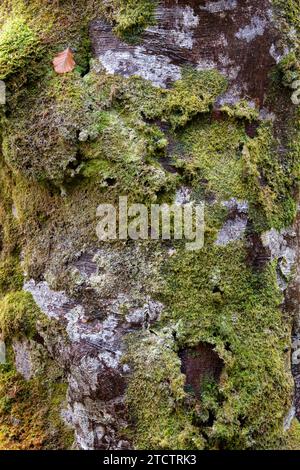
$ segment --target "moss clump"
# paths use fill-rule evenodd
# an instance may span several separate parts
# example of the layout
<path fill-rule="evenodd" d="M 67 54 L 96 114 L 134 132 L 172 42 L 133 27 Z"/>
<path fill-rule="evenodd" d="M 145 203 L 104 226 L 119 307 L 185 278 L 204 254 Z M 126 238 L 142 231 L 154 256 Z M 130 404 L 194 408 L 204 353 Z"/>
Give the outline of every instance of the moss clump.
<path fill-rule="evenodd" d="M 74 439 L 73 431 L 62 422 L 60 414 L 65 403 L 67 387 L 57 365 L 50 360 L 45 364 L 41 373 L 28 381 L 24 380 L 15 370 L 11 361 L 0 367 L 0 450 L 45 450 L 70 449 Z"/>
<path fill-rule="evenodd" d="M 2 115 L 1 128 L 2 150 L 5 160 L 1 173 L 1 214 L 5 256 L 14 257 L 19 244 L 24 249 L 29 277 L 40 278 L 47 272 L 57 288 L 69 284 L 63 266 L 86 246 L 95 245 L 96 206 L 103 201 L 114 202 L 120 193 L 126 194 L 135 202 L 152 202 L 174 198 L 175 189 L 183 185 L 191 186 L 195 198 L 207 199 L 207 239 L 204 251 L 189 254 L 178 244 L 177 251 L 164 266 L 164 281 L 157 287 L 166 309 L 155 331 L 131 337 L 128 359 L 134 366 L 134 374 L 128 389 L 128 405 L 133 421 L 133 437 L 138 448 L 225 448 L 229 449 L 270 448 L 282 439 L 282 421 L 289 406 L 292 388 L 285 352 L 289 344 L 290 326 L 281 311 L 282 298 L 276 284 L 276 266 L 269 262 L 259 274 L 251 268 L 246 247 L 241 242 L 221 248 L 214 245 L 217 233 L 228 214 L 221 203 L 233 197 L 250 202 L 249 223 L 258 232 L 271 227 L 281 228 L 292 223 L 295 209 L 292 193 L 298 179 L 299 145 L 296 134 L 283 140 L 272 124 L 262 124 L 252 139 L 247 134 L 244 121 L 253 121 L 258 115 L 243 102 L 232 108 L 225 108 L 218 118 L 211 111 L 216 98 L 226 89 L 226 80 L 216 71 L 197 72 L 189 69 L 183 70 L 182 79 L 164 91 L 139 78 L 112 77 L 92 70 L 87 76 L 90 51 L 87 36 L 87 22 L 102 9 L 115 25 L 118 34 L 132 40 L 153 20 L 154 2 L 118 1 L 104 2 L 112 7 L 111 13 L 99 2 L 66 1 L 53 8 L 53 2 L 8 0 L 0 5 L 0 16 L 25 18 L 24 24 L 43 45 L 43 54 L 40 62 L 28 67 L 35 55 L 22 56 L 19 69 L 13 69 L 8 77 L 9 97 L 6 116 Z M 9 369 L 4 379 L 10 393 L 4 394 L 0 431 L 5 447 L 59 448 L 70 445 L 56 438 L 52 441 L 45 427 L 51 421 L 56 423 L 58 407 L 65 392 L 64 386 L 56 387 L 63 377 L 57 377 L 48 370 L 43 374 L 51 381 L 42 389 L 40 377 L 26 385 Z M 20 291 L 19 268 L 7 259 L 3 265 L 3 298 L 0 302 L 0 326 L 8 342 L 19 335 L 33 336 L 39 312 L 30 295 Z M 179 348 L 192 348 L 202 341 L 209 343 L 224 361 L 225 369 L 221 383 L 206 383 L 198 403 L 184 391 L 184 381 L 177 352 Z M 55 54 L 68 46 L 75 50 L 76 69 L 65 77 L 57 76 L 53 71 L 51 62 Z M 11 412 L 18 413 L 23 423 L 9 430 Z M 25 411 L 29 400 L 42 403 L 42 409 Z M 163 165 L 170 159 L 176 174 L 170 174 Z M 284 154 L 280 151 L 289 138 L 294 141 Z M 11 283 L 4 279 L 9 272 L 13 274 Z M 293 70 L 294 65 L 287 63 L 286 71 Z M 13 396 L 15 384 L 20 392 Z M 283 2 L 291 8 L 295 2 Z"/>
<path fill-rule="evenodd" d="M 80 129 L 80 113 L 84 113 L 82 97 L 83 91 L 80 75 L 76 72 L 64 79 L 56 76 L 51 71 L 51 78 L 48 76 L 48 85 L 40 90 L 39 98 L 34 94 L 24 98 L 24 106 L 19 106 L 10 120 L 5 123 L 2 148 L 5 160 L 16 169 L 20 170 L 28 176 L 40 180 L 55 180 L 59 183 L 71 172 L 72 164 L 76 161 L 78 149 L 77 135 Z M 40 114 L 41 106 L 43 107 L 43 115 Z"/>
<path fill-rule="evenodd" d="M 126 108 L 132 112 L 151 120 L 159 120 L 170 125 L 174 129 L 184 126 L 197 115 L 208 113 L 216 99 L 227 87 L 227 80 L 216 70 L 201 71 L 199 72 L 187 67 L 182 70 L 182 79 L 175 82 L 170 89 L 166 90 L 157 88 L 139 78 L 134 77 L 128 80 L 123 80 L 118 86 L 118 97 L 120 101 L 126 103 Z"/>
<path fill-rule="evenodd" d="M 202 341 L 212 344 L 225 363 L 225 369 L 219 389 L 218 402 L 213 401 L 212 406 L 206 403 L 205 413 L 209 412 L 210 420 L 206 420 L 200 412 L 198 419 L 199 432 L 209 436 L 208 448 L 217 447 L 230 449 L 267 448 L 282 434 L 284 417 L 291 403 L 293 387 L 287 364 L 288 357 L 285 352 L 290 340 L 291 326 L 281 311 L 282 296 L 277 286 L 275 265 L 269 265 L 260 273 L 255 272 L 247 265 L 247 253 L 241 243 L 230 244 L 226 247 L 217 247 L 212 244 L 207 232 L 206 247 L 198 252 L 187 253 L 180 249 L 165 267 L 165 276 L 168 281 L 167 288 L 162 297 L 166 309 L 161 321 L 161 327 L 172 324 L 176 326 L 176 335 L 178 347 L 182 348 L 195 346 Z"/>
<path fill-rule="evenodd" d="M 291 451 L 300 450 L 300 422 L 295 418 L 292 423 L 290 429 L 289 429 L 284 437 L 282 446 L 282 450 L 289 450 Z"/>
<path fill-rule="evenodd" d="M 224 106 L 220 109 L 230 117 L 233 117 L 239 119 L 244 119 L 251 122 L 252 121 L 257 120 L 259 117 L 259 112 L 257 108 L 250 106 L 248 102 L 244 100 L 241 101 L 232 106 Z"/>
<path fill-rule="evenodd" d="M 4 80 L 17 71 L 27 66 L 32 57 L 36 56 L 38 49 L 39 41 L 36 35 L 26 23 L 23 17 L 14 17 L 8 19 L 4 24 L 0 32 L 0 79 Z"/>
<path fill-rule="evenodd" d="M 226 81 L 217 71 L 199 72 L 187 70 L 183 73 L 183 79 L 175 83 L 173 88 L 169 90 L 156 89 L 144 80 L 113 78 L 92 72 L 83 80 L 77 71 L 67 77 L 59 77 L 54 72 L 48 73 L 47 82 L 42 82 L 38 98 L 35 93 L 29 94 L 10 119 L 3 121 L 3 152 L 6 162 L 26 175 L 38 180 L 49 180 L 58 185 L 77 176 L 91 174 L 90 168 L 87 172 L 85 160 L 96 159 L 104 160 L 108 154 L 109 160 L 119 162 L 124 166 L 133 166 L 135 162 L 142 168 L 133 168 L 134 174 L 148 172 L 148 165 L 164 155 L 168 142 L 163 132 L 157 125 L 145 122 L 144 118 L 166 122 L 174 128 L 185 125 L 198 114 L 208 112 L 215 99 L 226 88 Z M 111 171 L 118 174 L 118 168 Z M 40 113 L 41 105 L 44 111 Z"/>
<path fill-rule="evenodd" d="M 12 292 L 6 295 L 0 302 L 0 329 L 4 340 L 9 340 L 23 336 L 30 337 L 34 336 L 36 329 L 36 323 L 41 314 L 41 313 L 34 301 L 31 294 L 23 291 L 16 292 Z"/>
<path fill-rule="evenodd" d="M 2 296 L 11 291 L 21 290 L 23 285 L 23 274 L 20 267 L 19 261 L 17 256 L 9 256 L 0 262 L 0 293 Z"/>
<path fill-rule="evenodd" d="M 300 65 L 299 60 L 298 60 L 294 51 L 292 51 L 283 58 L 278 65 L 279 70 L 281 74 L 281 78 L 282 82 L 285 86 L 291 87 L 294 81 L 299 80 L 300 78 Z"/>
<path fill-rule="evenodd" d="M 267 124 L 263 124 L 258 131 L 258 136 L 254 139 L 248 141 L 243 150 L 244 168 L 244 175 L 247 188 L 248 199 L 251 203 L 251 218 L 255 221 L 256 229 L 261 230 L 271 228 L 279 229 L 290 226 L 294 221 L 296 213 L 296 203 L 293 197 L 293 190 L 296 186 L 298 178 L 298 166 L 299 156 L 297 152 L 290 151 L 287 155 L 287 159 L 286 164 L 283 164 L 274 139 L 272 135 L 272 128 Z"/>
<path fill-rule="evenodd" d="M 155 0 L 113 0 L 113 10 L 110 17 L 116 25 L 115 28 L 115 32 L 124 39 L 131 42 L 136 41 L 147 26 L 155 24 L 155 8 L 158 2 Z"/>
<path fill-rule="evenodd" d="M 139 336 L 139 350 L 136 349 L 136 337 L 129 351 L 127 359 L 131 362 L 135 369 L 134 376 L 129 385 L 127 393 L 127 402 L 133 419 L 137 426 L 133 438 L 136 447 L 140 449 L 204 449 L 204 439 L 199 433 L 197 428 L 192 423 L 192 414 L 187 413 L 185 407 L 184 376 L 180 372 L 180 361 L 176 353 L 172 348 L 172 342 L 168 336 L 159 338 L 150 334 L 145 334 Z"/>

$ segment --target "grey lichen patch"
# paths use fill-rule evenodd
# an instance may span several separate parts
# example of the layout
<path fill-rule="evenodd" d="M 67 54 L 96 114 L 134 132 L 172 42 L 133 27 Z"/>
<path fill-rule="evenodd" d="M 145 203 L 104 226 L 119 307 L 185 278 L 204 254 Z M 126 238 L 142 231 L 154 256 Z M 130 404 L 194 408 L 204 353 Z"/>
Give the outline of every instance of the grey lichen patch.
<path fill-rule="evenodd" d="M 240 28 L 238 32 L 235 34 L 236 38 L 250 42 L 254 40 L 257 36 L 261 36 L 264 34 L 266 26 L 267 26 L 267 20 L 258 16 L 254 16 L 251 20 L 250 24 Z"/>
<path fill-rule="evenodd" d="M 184 49 L 192 49 L 194 44 L 194 30 L 199 24 L 200 18 L 188 4 L 184 7 L 175 6 L 171 8 L 163 9 L 157 12 L 157 16 L 173 16 L 175 20 L 170 31 L 162 26 L 153 26 L 146 29 L 146 32 L 157 35 L 163 40 L 163 38 L 168 38 L 168 40 L 174 42 L 174 45 Z"/>
<path fill-rule="evenodd" d="M 33 279 L 28 281 L 24 285 L 24 290 L 31 293 L 36 303 L 39 307 L 45 314 L 51 318 L 59 319 L 59 313 L 63 310 L 64 306 L 68 304 L 68 299 L 64 292 L 55 292 L 51 290 L 47 282 L 43 281 L 43 282 L 36 283 Z"/>
<path fill-rule="evenodd" d="M 210 1 L 206 1 L 205 7 L 201 7 L 202 10 L 206 10 L 210 12 L 211 13 L 217 13 L 225 11 L 229 11 L 235 9 L 237 6 L 237 0 L 220 0 L 212 2 Z"/>
<path fill-rule="evenodd" d="M 262 234 L 262 244 L 270 250 L 271 260 L 277 260 L 277 266 L 278 282 L 282 290 L 286 289 L 291 276 L 295 267 L 297 257 L 296 238 L 296 233 L 292 230 L 294 229 L 278 231 L 274 229 Z"/>
<path fill-rule="evenodd" d="M 235 218 L 227 220 L 221 230 L 219 231 L 218 236 L 216 241 L 216 245 L 221 246 L 226 245 L 231 242 L 241 239 L 244 235 L 247 225 L 247 218 L 239 216 L 236 216 Z"/>
<path fill-rule="evenodd" d="M 98 56 L 98 58 L 108 73 L 113 74 L 117 73 L 127 77 L 137 75 L 151 82 L 154 86 L 161 87 L 166 87 L 167 83 L 181 79 L 181 74 L 180 67 L 172 64 L 169 58 L 159 55 L 152 55 L 147 52 L 145 48 L 140 46 L 131 51 L 123 51 L 109 50 Z"/>

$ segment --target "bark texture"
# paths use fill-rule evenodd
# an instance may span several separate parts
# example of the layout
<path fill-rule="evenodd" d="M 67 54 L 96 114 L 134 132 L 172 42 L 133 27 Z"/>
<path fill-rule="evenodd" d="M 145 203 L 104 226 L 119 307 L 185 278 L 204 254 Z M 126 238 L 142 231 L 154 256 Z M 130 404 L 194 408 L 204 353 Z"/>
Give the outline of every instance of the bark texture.
<path fill-rule="evenodd" d="M 0 105 L 0 251 L 0 449 L 275 449 L 300 449 L 300 291 L 299 176 L 300 148 L 298 91 L 300 76 L 300 9 L 298 0 L 165 0 L 41 1 L 5 0 L 0 7 L 0 78 L 6 85 L 6 105 Z M 99 241 L 96 232 L 99 203 L 119 204 L 119 196 L 127 195 L 129 203 L 205 203 L 205 242 L 202 250 L 186 251 L 184 241 Z M 61 76 L 53 71 L 52 60 L 69 46 L 76 62 L 75 70 Z"/>

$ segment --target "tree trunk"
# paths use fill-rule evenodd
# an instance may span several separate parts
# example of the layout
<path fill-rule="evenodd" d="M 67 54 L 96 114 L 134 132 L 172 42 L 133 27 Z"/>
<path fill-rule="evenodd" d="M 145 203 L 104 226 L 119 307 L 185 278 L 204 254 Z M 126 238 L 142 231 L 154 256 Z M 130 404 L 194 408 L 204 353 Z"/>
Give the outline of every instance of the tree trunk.
<path fill-rule="evenodd" d="M 1 178 L 0 201 L 0 362 L 0 449 L 300 449 L 300 299 L 299 200 L 300 8 L 297 1 L 265 0 L 165 0 L 158 2 L 149 0 L 69 1 L 64 2 L 7 0 L 0 7 L 0 93 L 6 93 L 6 104 L 0 104 Z M 195 241 L 184 232 L 174 240 L 172 226 L 169 235 L 153 228 L 150 212 L 162 205 L 181 214 L 204 207 L 204 233 L 194 232 Z M 59 75 L 53 68 L 53 58 L 70 47 L 77 67 Z M 175 220 L 173 230 L 186 229 L 187 219 Z"/>

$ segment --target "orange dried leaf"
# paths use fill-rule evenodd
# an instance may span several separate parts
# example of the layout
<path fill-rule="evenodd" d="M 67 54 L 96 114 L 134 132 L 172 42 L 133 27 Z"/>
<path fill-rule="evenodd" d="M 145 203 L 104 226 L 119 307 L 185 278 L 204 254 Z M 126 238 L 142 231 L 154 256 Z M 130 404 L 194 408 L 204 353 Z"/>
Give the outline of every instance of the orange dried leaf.
<path fill-rule="evenodd" d="M 54 58 L 53 62 L 54 68 L 57 73 L 62 74 L 70 72 L 74 69 L 76 65 L 72 51 L 69 47 L 67 49 L 60 53 Z"/>

